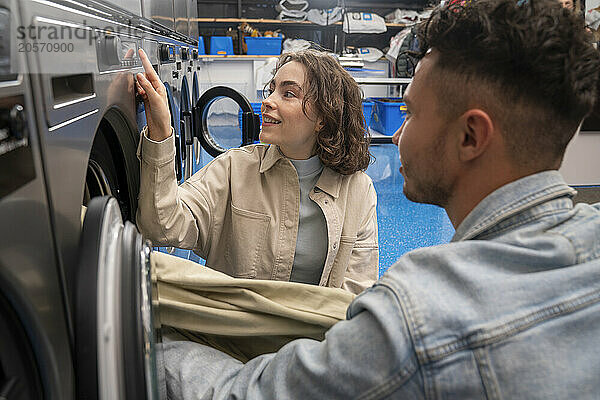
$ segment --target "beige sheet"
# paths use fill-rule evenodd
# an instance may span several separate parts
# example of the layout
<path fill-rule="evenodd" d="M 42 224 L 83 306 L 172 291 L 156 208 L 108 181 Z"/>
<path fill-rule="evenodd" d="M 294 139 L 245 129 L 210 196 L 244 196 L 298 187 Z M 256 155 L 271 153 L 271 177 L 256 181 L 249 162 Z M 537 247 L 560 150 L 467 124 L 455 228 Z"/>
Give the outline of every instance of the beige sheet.
<path fill-rule="evenodd" d="M 310 338 L 322 340 L 326 331 L 335 323 L 345 318 L 346 309 L 355 296 L 342 289 L 288 282 L 234 278 L 191 261 L 153 251 L 151 261 L 155 267 L 158 286 L 160 321 L 163 326 L 173 327 L 180 334 L 190 340 L 209 345 L 233 356 L 244 362 L 260 354 L 276 351 L 289 341 L 298 338 Z"/>

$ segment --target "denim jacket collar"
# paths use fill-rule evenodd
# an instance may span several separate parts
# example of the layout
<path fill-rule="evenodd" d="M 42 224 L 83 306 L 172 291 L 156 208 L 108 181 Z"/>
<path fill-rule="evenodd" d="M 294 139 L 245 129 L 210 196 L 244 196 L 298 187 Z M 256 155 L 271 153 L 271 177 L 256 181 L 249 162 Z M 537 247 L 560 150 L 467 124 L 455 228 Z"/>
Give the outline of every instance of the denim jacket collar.
<path fill-rule="evenodd" d="M 552 170 L 530 175 L 505 185 L 496 190 L 483 199 L 467 216 L 458 227 L 451 242 L 473 239 L 485 233 L 502 221 L 506 220 L 543 202 L 565 196 L 573 197 L 577 192 L 567 185 L 558 171 Z"/>

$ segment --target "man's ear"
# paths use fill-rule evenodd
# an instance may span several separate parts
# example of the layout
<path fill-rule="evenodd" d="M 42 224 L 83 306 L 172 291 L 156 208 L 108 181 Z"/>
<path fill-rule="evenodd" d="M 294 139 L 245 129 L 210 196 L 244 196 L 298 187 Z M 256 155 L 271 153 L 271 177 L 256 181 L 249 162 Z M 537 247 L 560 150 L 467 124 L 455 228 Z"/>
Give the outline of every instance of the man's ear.
<path fill-rule="evenodd" d="M 458 154 L 461 161 L 467 162 L 475 159 L 485 152 L 489 145 L 495 133 L 493 122 L 488 113 L 480 109 L 470 109 L 463 114 L 460 119 L 460 134 L 458 146 Z"/>

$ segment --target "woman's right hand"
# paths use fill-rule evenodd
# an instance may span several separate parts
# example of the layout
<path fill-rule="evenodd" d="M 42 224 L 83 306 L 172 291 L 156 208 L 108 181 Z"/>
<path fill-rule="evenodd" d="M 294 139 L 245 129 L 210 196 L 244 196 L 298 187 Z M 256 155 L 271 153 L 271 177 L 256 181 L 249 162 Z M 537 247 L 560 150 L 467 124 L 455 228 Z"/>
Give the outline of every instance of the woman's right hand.
<path fill-rule="evenodd" d="M 148 129 L 148 138 L 155 141 L 161 141 L 167 138 L 171 135 L 171 118 L 169 110 L 166 89 L 151 64 L 146 54 L 143 49 L 139 49 L 139 54 L 145 73 L 138 73 L 136 76 L 136 84 L 137 90 L 143 99 Z"/>

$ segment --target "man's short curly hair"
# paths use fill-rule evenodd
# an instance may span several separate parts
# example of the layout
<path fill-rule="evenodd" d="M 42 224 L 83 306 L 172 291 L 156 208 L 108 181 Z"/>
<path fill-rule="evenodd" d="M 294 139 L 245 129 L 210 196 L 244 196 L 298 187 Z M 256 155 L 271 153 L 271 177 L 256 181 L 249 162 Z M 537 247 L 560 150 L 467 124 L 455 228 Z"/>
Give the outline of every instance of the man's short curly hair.
<path fill-rule="evenodd" d="M 485 108 L 501 126 L 512 159 L 520 165 L 539 169 L 557 165 L 562 159 L 566 146 L 594 105 L 600 64 L 597 50 L 592 47 L 590 35 L 585 31 L 582 20 L 554 0 L 475 0 L 462 4 L 454 4 L 436 9 L 428 20 L 419 27 L 418 37 L 422 56 L 431 48 L 439 55 L 434 68 L 439 79 L 432 79 L 440 97 L 446 115 L 458 115 L 474 106 Z"/>
<path fill-rule="evenodd" d="M 284 53 L 279 57 L 274 74 L 284 65 L 292 61 L 296 61 L 304 66 L 306 71 L 306 81 L 304 87 L 303 109 L 306 115 L 306 106 L 309 101 L 313 110 L 323 120 L 323 127 L 318 133 L 316 143 L 316 153 L 324 165 L 341 174 L 348 175 L 368 167 L 371 157 L 369 150 L 369 137 L 365 133 L 365 123 L 362 111 L 362 93 L 354 79 L 339 64 L 334 58 L 326 53 L 313 49 L 309 49 L 296 52 Z"/>

